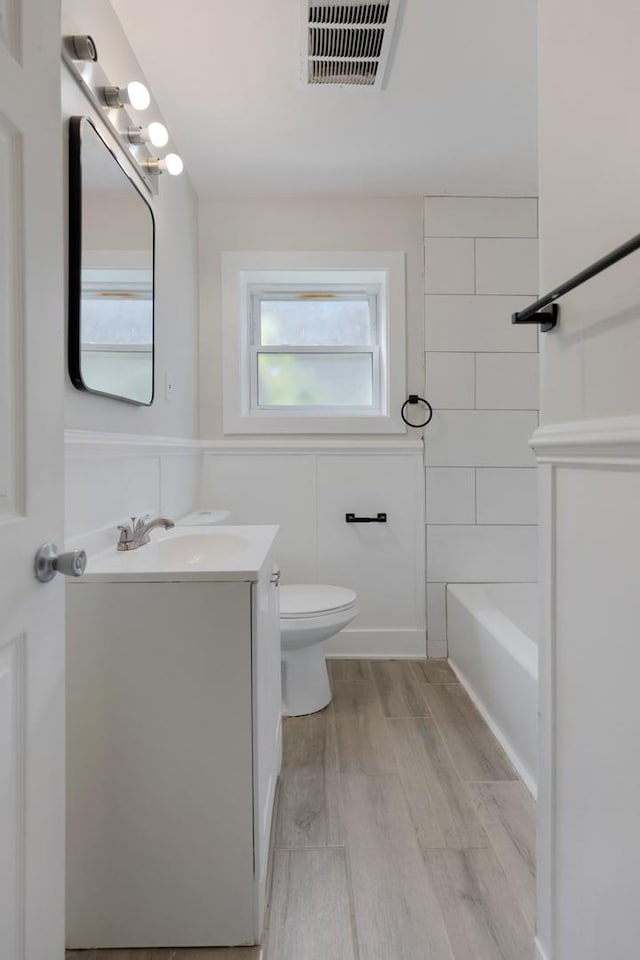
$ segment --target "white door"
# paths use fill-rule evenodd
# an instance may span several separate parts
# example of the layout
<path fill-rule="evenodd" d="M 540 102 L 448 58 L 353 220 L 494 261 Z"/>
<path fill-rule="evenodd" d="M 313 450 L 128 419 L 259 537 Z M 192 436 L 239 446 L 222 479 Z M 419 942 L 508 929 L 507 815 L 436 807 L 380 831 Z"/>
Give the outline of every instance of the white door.
<path fill-rule="evenodd" d="M 64 948 L 64 594 L 61 576 L 44 586 L 33 577 L 33 555 L 44 540 L 63 544 L 63 406 L 64 346 L 62 180 L 60 88 L 60 9 L 57 0 L 0 0 L 0 957 L 4 960 L 62 960 Z"/>

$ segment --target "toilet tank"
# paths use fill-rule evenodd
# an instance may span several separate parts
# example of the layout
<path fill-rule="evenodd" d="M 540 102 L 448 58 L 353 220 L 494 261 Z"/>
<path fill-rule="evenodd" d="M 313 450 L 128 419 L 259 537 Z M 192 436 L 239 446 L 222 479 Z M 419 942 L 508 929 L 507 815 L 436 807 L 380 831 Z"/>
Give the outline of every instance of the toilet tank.
<path fill-rule="evenodd" d="M 229 523 L 231 515 L 229 510 L 221 509 L 201 509 L 188 514 L 176 521 L 176 526 L 204 526 Z"/>

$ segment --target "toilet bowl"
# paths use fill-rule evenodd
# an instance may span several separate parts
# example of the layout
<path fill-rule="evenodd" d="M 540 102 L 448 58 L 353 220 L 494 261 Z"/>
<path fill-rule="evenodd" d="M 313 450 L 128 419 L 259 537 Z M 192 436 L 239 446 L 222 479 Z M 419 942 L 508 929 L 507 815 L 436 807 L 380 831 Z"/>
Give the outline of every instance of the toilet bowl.
<path fill-rule="evenodd" d="M 332 700 L 323 647 L 323 642 L 349 624 L 358 613 L 357 594 L 348 588 L 318 584 L 287 584 L 280 587 L 280 616 L 282 663 L 282 680 L 284 711 L 285 716 L 298 716 L 316 712 L 326 706 Z"/>

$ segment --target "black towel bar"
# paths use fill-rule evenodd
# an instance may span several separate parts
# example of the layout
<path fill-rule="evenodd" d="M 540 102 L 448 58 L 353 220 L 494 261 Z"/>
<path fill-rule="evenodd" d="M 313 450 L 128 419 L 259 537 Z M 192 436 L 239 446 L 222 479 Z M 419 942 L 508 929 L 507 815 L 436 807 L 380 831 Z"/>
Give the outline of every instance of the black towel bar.
<path fill-rule="evenodd" d="M 347 523 L 387 523 L 387 514 L 383 512 L 379 512 L 376 517 L 358 517 L 353 513 L 345 513 L 345 519 Z"/>
<path fill-rule="evenodd" d="M 640 249 L 640 234 L 638 234 L 592 264 L 527 307 L 520 311 L 512 314 L 512 323 L 540 323 L 542 332 L 546 332 L 554 328 L 557 324 L 559 308 L 555 301 L 562 296 L 637 250 Z"/>

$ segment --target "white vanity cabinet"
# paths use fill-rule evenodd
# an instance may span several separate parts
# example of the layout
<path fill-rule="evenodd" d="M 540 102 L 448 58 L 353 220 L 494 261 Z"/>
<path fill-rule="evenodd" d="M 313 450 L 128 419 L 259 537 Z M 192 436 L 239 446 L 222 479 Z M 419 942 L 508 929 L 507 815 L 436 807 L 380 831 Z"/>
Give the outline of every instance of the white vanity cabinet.
<path fill-rule="evenodd" d="M 91 576 L 68 585 L 67 702 L 67 945 L 72 948 L 231 945 L 259 942 L 262 929 L 271 819 L 281 754 L 280 633 L 275 554 L 271 545 L 253 579 L 241 580 L 242 570 L 234 570 L 234 579 L 106 580 Z"/>

